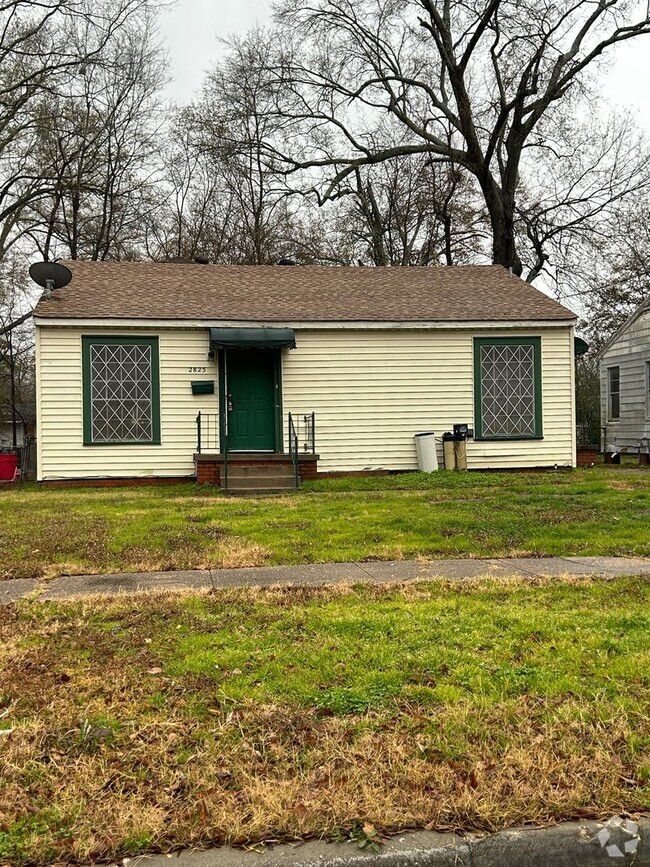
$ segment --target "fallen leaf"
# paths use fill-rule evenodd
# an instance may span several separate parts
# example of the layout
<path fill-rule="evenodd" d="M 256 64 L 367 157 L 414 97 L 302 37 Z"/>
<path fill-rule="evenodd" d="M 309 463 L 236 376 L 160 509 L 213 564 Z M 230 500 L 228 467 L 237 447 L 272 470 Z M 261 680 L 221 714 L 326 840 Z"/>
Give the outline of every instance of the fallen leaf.
<path fill-rule="evenodd" d="M 298 802 L 294 808 L 294 812 L 296 816 L 301 827 L 303 826 L 307 815 L 307 810 L 305 806 L 302 802 Z"/>
<path fill-rule="evenodd" d="M 163 669 L 159 667 L 153 667 L 147 671 L 147 673 L 153 675 L 157 675 L 162 673 Z"/>
<path fill-rule="evenodd" d="M 232 773 L 230 771 L 224 770 L 220 770 L 222 771 L 217 771 L 215 775 L 218 779 L 223 780 L 229 779 L 232 777 Z"/>

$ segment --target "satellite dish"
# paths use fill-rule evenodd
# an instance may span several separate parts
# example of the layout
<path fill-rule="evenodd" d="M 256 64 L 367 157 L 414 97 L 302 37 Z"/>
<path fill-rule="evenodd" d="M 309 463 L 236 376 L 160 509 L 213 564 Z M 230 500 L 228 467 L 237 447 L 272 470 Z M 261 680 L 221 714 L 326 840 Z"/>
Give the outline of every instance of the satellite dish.
<path fill-rule="evenodd" d="M 72 278 L 72 273 L 67 267 L 55 262 L 38 262 L 31 265 L 29 269 L 29 275 L 34 282 L 39 285 L 50 291 L 64 287 L 69 284 Z"/>

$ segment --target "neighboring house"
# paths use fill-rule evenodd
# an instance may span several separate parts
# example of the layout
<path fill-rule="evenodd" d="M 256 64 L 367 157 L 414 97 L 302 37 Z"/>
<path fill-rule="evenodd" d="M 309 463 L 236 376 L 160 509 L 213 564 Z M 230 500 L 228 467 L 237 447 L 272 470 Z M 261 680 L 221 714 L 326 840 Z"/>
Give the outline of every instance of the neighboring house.
<path fill-rule="evenodd" d="M 603 435 L 602 448 L 606 455 L 618 454 L 621 450 L 640 454 L 643 462 L 647 464 L 650 451 L 650 297 L 648 297 L 625 322 L 599 352 L 601 395 L 601 419 Z"/>
<path fill-rule="evenodd" d="M 25 444 L 27 437 L 34 435 L 36 411 L 35 403 L 19 403 L 16 408 L 16 446 L 21 449 Z M 13 430 L 14 426 L 11 406 L 7 404 L 0 404 L 0 449 L 13 449 Z"/>
<path fill-rule="evenodd" d="M 467 445 L 468 469 L 575 466 L 574 314 L 500 266 L 379 268 L 295 266 L 226 266 L 82 261 L 65 263 L 73 273 L 72 282 L 36 307 L 38 435 L 38 479 L 43 480 L 189 478 L 224 483 L 226 447 L 231 484 L 250 474 L 252 487 L 262 464 L 278 483 L 290 462 L 289 414 L 296 426 L 302 478 L 323 472 L 398 471 L 417 469 L 415 433 L 434 430 L 438 438 L 458 422 L 475 430 Z"/>

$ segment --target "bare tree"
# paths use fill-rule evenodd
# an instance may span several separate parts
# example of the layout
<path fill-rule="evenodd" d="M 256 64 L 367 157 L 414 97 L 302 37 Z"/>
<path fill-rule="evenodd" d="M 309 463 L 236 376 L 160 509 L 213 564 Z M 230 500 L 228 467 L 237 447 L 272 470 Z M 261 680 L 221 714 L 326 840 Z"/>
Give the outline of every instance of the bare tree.
<path fill-rule="evenodd" d="M 35 412 L 35 391 L 33 329 L 30 322 L 32 301 L 30 289 L 26 284 L 26 263 L 23 256 L 18 252 L 9 254 L 0 265 L 0 417 L 7 419 L 12 423 L 12 448 L 18 447 L 18 430 L 21 426 L 25 429 L 28 414 L 32 419 Z"/>
<path fill-rule="evenodd" d="M 273 262 L 297 246 L 295 237 L 299 232 L 298 210 L 308 205 L 290 198 L 284 175 L 269 158 L 265 145 L 266 140 L 280 133 L 283 122 L 273 111 L 274 93 L 269 87 L 266 73 L 274 46 L 262 31 L 254 31 L 245 38 L 233 41 L 225 61 L 208 75 L 199 102 L 184 111 L 182 118 L 188 132 L 189 143 L 215 181 L 211 200 L 219 205 L 223 218 L 218 226 L 212 219 L 221 258 L 244 264 L 259 264 Z M 227 232 L 222 231 L 227 221 Z"/>
<path fill-rule="evenodd" d="M 100 66 L 107 61 L 106 49 L 121 31 L 150 6 L 150 0 L 50 0 L 32 3 L 27 0 L 11 0 L 0 7 L 0 260 L 31 223 L 22 221 L 27 206 L 47 195 L 52 190 L 54 179 L 43 172 L 35 159 L 41 126 L 49 108 L 57 105 L 57 98 L 75 72 Z"/>
<path fill-rule="evenodd" d="M 147 252 L 154 259 L 206 257 L 215 262 L 250 264 L 272 263 L 287 254 L 310 258 L 303 225 L 311 206 L 307 202 L 291 200 L 283 173 L 275 170 L 264 150 L 264 139 L 277 129 L 268 106 L 269 94 L 262 71 L 267 65 L 269 46 L 258 31 L 245 39 L 233 42 L 229 56 L 207 76 L 200 99 L 176 114 L 164 154 L 165 199 L 147 222 Z"/>
<path fill-rule="evenodd" d="M 448 265 L 471 261 L 481 256 L 488 232 L 481 209 L 477 210 L 476 195 L 467 182 L 469 178 L 448 164 L 433 163 L 425 154 L 392 159 L 378 165 L 357 168 L 352 176 L 346 200 L 339 204 L 343 239 L 347 236 L 357 252 L 353 259 L 363 264 L 408 266 L 444 263 Z"/>
<path fill-rule="evenodd" d="M 213 262 L 226 261 L 231 254 L 236 228 L 232 217 L 234 206 L 231 195 L 225 185 L 222 171 L 217 162 L 193 144 L 195 118 L 192 112 L 181 111 L 175 118 L 166 140 L 162 155 L 163 179 L 159 193 L 159 202 L 157 208 L 152 208 L 145 223 L 146 237 L 145 244 L 147 255 L 156 260 L 168 260 L 172 259 L 191 260 L 197 257 L 207 257 Z"/>
<path fill-rule="evenodd" d="M 621 201 L 613 213 L 608 213 L 581 247 L 581 255 L 586 264 L 581 271 L 567 286 L 567 296 L 578 300 L 584 307 L 589 338 L 595 349 L 602 345 L 638 306 L 650 296 L 650 192 L 629 201 Z"/>
<path fill-rule="evenodd" d="M 283 159 L 287 173 L 326 171 L 326 180 L 314 185 L 322 201 L 338 194 L 341 183 L 361 167 L 416 153 L 448 160 L 475 178 L 491 225 L 493 261 L 523 274 L 523 264 L 517 241 L 517 210 L 521 176 L 544 149 L 544 126 L 561 110 L 565 115 L 589 94 L 590 73 L 610 47 L 650 32 L 647 4 L 640 2 L 569 0 L 541 5 L 534 0 L 492 0 L 477 5 L 460 0 L 371 0 L 361 5 L 351 0 L 315 0 L 311 4 L 286 0 L 279 13 L 281 47 L 266 70 L 275 90 L 277 116 L 294 122 L 294 135 L 267 140 L 267 151 L 273 160 Z M 386 145 L 381 132 L 390 117 L 404 128 L 403 142 Z"/>
<path fill-rule="evenodd" d="M 70 258 L 103 259 L 132 257 L 140 244 L 143 213 L 150 199 L 150 190 L 158 168 L 156 146 L 163 120 L 156 100 L 163 77 L 163 60 L 157 44 L 150 13 L 144 10 L 137 20 L 128 22 L 105 49 L 101 64 L 75 69 L 65 89 L 40 107 L 39 135 L 35 157 L 43 176 L 52 179 L 52 190 L 49 195 L 36 201 L 27 217 L 34 223 L 29 232 L 44 259 L 63 254 Z"/>
<path fill-rule="evenodd" d="M 591 269 L 588 263 L 592 253 L 586 250 L 598 238 L 603 226 L 627 202 L 644 195 L 650 188 L 650 152 L 647 144 L 635 129 L 628 116 L 612 116 L 607 120 L 597 115 L 582 123 L 560 114 L 553 126 L 546 124 L 535 164 L 526 166 L 525 178 L 520 182 L 515 224 L 521 239 L 520 248 L 528 281 L 543 273 L 554 285 L 559 296 L 574 291 L 588 299 L 592 286 Z M 583 279 L 587 272 L 590 280 Z"/>

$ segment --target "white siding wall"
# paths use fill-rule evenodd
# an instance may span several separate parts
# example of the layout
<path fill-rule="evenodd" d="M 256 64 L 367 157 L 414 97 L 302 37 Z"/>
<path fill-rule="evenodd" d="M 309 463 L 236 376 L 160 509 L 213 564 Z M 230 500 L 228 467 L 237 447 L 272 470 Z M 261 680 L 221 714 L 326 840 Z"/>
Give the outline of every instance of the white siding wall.
<path fill-rule="evenodd" d="M 298 349 L 283 354 L 283 391 L 284 413 L 316 413 L 316 449 L 320 455 L 319 470 L 411 469 L 417 466 L 413 434 L 432 429 L 439 437 L 456 423 L 467 423 L 474 428 L 473 338 L 481 336 L 514 336 L 513 332 L 411 331 L 342 331 L 304 331 L 297 334 Z M 573 328 L 517 331 L 518 336 L 542 336 L 543 440 L 467 442 L 468 468 L 523 467 L 575 464 L 573 376 Z M 442 451 L 439 443 L 439 462 L 442 467 Z"/>
<path fill-rule="evenodd" d="M 37 400 L 39 416 L 38 479 L 164 476 L 192 476 L 197 412 L 217 413 L 218 396 L 192 396 L 190 380 L 218 379 L 216 362 L 207 362 L 208 329 L 82 329 L 37 327 Z M 417 467 L 413 434 L 432 429 L 439 437 L 457 421 L 474 425 L 473 374 L 473 337 L 478 336 L 515 336 L 514 331 L 330 331 L 297 331 L 298 349 L 282 353 L 283 411 L 286 424 L 287 413 L 316 413 L 316 439 L 320 470 L 409 469 Z M 81 334 L 159 336 L 161 388 L 161 446 L 83 446 Z M 518 330 L 515 335 L 542 337 L 543 440 L 468 443 L 468 464 L 471 469 L 567 465 L 575 464 L 573 377 L 573 328 Z M 201 375 L 188 372 L 192 366 L 206 366 L 207 372 Z"/>
<path fill-rule="evenodd" d="M 209 344 L 208 329 L 192 330 L 76 329 L 38 327 L 37 332 L 38 403 L 39 419 L 38 450 L 38 479 L 43 480 L 86 478 L 163 476 L 190 476 L 194 474 L 193 454 L 196 450 L 196 416 L 198 411 L 217 412 L 217 395 L 192 395 L 190 381 L 204 379 L 217 381 L 216 363 L 206 361 Z M 83 431 L 81 334 L 159 336 L 161 416 L 161 445 L 83 446 Z M 188 367 L 206 367 L 206 374 L 190 373 Z"/>
<path fill-rule="evenodd" d="M 601 400 L 601 421 L 606 428 L 605 435 L 605 448 L 609 452 L 619 448 L 629 446 L 638 447 L 640 439 L 650 438 L 650 404 L 647 393 L 648 386 L 646 368 L 646 363 L 650 361 L 650 310 L 637 318 L 603 354 L 600 364 Z M 608 420 L 608 379 L 607 368 L 618 366 L 620 370 L 620 418 L 617 422 Z M 647 442 L 642 448 L 647 451 Z"/>

